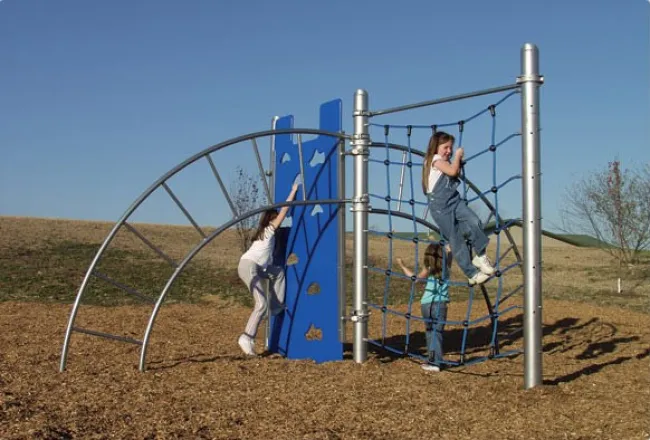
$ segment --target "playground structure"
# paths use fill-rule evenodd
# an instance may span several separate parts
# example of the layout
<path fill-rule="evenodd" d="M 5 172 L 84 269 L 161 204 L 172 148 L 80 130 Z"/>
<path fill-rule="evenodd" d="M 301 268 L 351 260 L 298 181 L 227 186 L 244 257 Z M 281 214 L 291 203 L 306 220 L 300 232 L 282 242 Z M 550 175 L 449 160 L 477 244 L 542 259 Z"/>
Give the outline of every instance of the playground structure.
<path fill-rule="evenodd" d="M 480 96 L 508 92 L 521 93 L 522 185 L 523 212 L 521 221 L 503 222 L 497 209 L 469 179 L 463 178 L 464 184 L 487 206 L 496 222 L 496 234 L 503 231 L 523 273 L 524 345 L 524 387 L 529 388 L 541 384 L 541 232 L 539 134 L 539 87 L 543 82 L 538 66 L 538 51 L 534 45 L 526 44 L 521 49 L 521 73 L 514 84 L 377 111 L 370 111 L 368 92 L 359 89 L 354 96 L 352 136 L 342 132 L 341 100 L 333 100 L 321 106 L 321 125 L 319 129 L 293 129 L 293 117 L 275 119 L 273 129 L 241 136 L 210 147 L 186 160 L 162 176 L 140 195 L 117 222 L 97 252 L 83 280 L 71 311 L 61 355 L 60 370 L 65 370 L 72 332 L 82 333 L 140 345 L 140 371 L 145 370 L 148 345 L 157 315 L 173 283 L 196 254 L 225 230 L 268 209 L 291 205 L 291 225 L 278 231 L 279 245 L 275 257 L 277 263 L 286 265 L 290 255 L 297 256 L 297 263 L 287 266 L 286 312 L 269 320 L 268 349 L 290 358 L 310 358 L 319 361 L 342 359 L 342 344 L 346 340 L 345 323 L 350 320 L 353 324 L 353 360 L 360 363 L 367 360 L 368 334 L 369 306 L 388 313 L 386 306 L 368 304 L 368 255 L 369 213 L 412 219 L 414 226 L 414 238 L 418 237 L 417 224 L 437 232 L 436 226 L 415 214 L 415 199 L 403 200 L 402 194 L 404 170 L 416 166 L 413 156 L 422 156 L 422 152 L 408 146 L 372 141 L 370 133 L 373 117 Z M 100 278 L 154 305 L 142 341 L 74 326 L 75 320 L 90 278 Z M 120 228 L 129 230 L 173 267 L 173 272 L 157 298 L 153 299 L 97 271 L 96 265 Z M 128 220 L 143 202 L 159 188 L 170 196 L 202 238 L 181 261 L 174 261 L 142 235 Z M 298 199 L 290 203 L 273 203 L 245 212 L 237 212 L 211 154 L 242 142 L 251 142 L 268 201 L 283 200 L 290 185 L 298 177 L 303 184 Z M 180 171 L 203 159 L 207 161 L 234 217 L 208 234 L 198 224 L 169 186 L 168 180 Z M 402 152 L 400 194 L 395 200 L 386 195 L 387 210 L 371 207 L 370 200 L 368 167 L 371 147 Z M 345 266 L 345 206 L 351 205 L 354 247 L 353 254 L 353 304 L 349 315 L 346 307 Z M 271 168 L 268 173 L 264 171 L 257 141 L 264 138 L 271 139 L 272 151 Z M 521 256 L 507 229 L 514 223 L 522 225 L 524 237 Z M 353 194 L 349 199 L 345 194 L 345 167 L 348 156 L 353 160 Z M 492 303 L 481 285 L 495 333 L 500 312 L 494 308 L 503 298 Z M 493 336 L 492 357 L 499 357 L 498 344 Z M 407 202 L 412 211 L 406 214 L 400 210 L 402 201 Z M 302 135 L 317 135 L 316 139 L 302 143 Z M 493 140 L 487 151 L 494 152 L 500 145 Z M 305 338 L 305 332 L 317 332 L 316 339 Z M 497 193 L 501 186 L 495 185 L 486 193 Z M 500 269 L 499 277 L 514 267 Z M 495 104 L 486 110 L 494 116 Z M 399 203 L 397 211 L 391 208 L 393 202 Z M 410 140 L 410 131 L 417 126 L 407 126 Z M 392 163 L 388 156 L 383 162 Z M 416 319 L 409 314 L 405 319 Z"/>

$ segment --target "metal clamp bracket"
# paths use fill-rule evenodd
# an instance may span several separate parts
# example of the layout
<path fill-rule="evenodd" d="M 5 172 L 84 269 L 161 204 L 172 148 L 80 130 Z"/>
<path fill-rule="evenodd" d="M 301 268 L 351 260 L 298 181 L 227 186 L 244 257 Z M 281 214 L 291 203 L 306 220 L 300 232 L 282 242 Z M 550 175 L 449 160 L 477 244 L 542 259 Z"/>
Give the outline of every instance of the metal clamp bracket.
<path fill-rule="evenodd" d="M 350 317 L 350 321 L 353 322 L 366 322 L 368 321 L 371 314 L 370 312 L 363 313 L 357 311 L 353 311 Z"/>
<path fill-rule="evenodd" d="M 516 78 L 516 83 L 519 84 L 530 81 L 535 82 L 539 84 L 543 84 L 544 82 L 544 76 L 542 75 L 521 75 Z"/>

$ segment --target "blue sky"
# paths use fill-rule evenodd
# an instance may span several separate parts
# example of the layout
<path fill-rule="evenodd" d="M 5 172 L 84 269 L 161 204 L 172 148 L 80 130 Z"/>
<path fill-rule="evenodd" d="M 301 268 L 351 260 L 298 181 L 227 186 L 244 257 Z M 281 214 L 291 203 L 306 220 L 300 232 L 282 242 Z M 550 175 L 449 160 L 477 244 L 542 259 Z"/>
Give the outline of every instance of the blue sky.
<path fill-rule="evenodd" d="M 541 90 L 543 216 L 545 229 L 560 221 L 557 210 L 567 186 L 618 156 L 626 167 L 650 162 L 649 6 L 647 1 L 455 1 L 348 1 L 178 1 L 2 0 L 0 10 L 0 215 L 116 221 L 137 196 L 161 175 L 191 155 L 228 138 L 269 128 L 274 115 L 295 114 L 297 127 L 318 127 L 318 105 L 331 99 L 342 98 L 344 129 L 351 132 L 352 95 L 358 87 L 368 90 L 373 110 L 508 84 L 520 73 L 519 50 L 527 42 L 538 45 L 545 84 Z M 197 165 L 175 188 L 200 223 L 219 224 L 231 216 L 207 167 Z M 488 97 L 376 118 L 380 124 L 427 124 L 457 121 L 477 112 L 500 97 Z M 143 207 L 137 220 L 164 223 L 186 223 L 176 206 L 162 195 Z M 513 96 L 498 110 L 498 139 L 519 129 L 519 96 Z M 515 139 L 498 154 L 499 181 L 521 171 L 519 140 Z M 466 127 L 464 146 L 468 155 L 490 144 L 489 120 Z M 237 164 L 248 166 L 254 158 L 248 145 L 217 158 L 227 180 Z M 521 216 L 521 192 L 517 181 L 501 196 L 500 205 L 506 217 Z M 468 165 L 468 176 L 486 189 L 491 185 L 492 161 L 486 157 Z M 385 191 L 385 170 L 371 166 L 371 192 Z M 406 143 L 405 134 L 391 131 L 391 142 Z M 425 134 L 413 138 L 415 148 L 421 148 Z M 383 140 L 383 130 L 373 130 L 373 140 Z"/>

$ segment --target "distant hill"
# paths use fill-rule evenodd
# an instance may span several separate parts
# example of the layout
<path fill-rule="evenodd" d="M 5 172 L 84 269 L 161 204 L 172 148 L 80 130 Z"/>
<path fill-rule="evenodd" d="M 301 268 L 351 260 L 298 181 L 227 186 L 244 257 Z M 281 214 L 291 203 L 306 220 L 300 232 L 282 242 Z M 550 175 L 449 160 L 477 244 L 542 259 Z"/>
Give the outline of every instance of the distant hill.
<path fill-rule="evenodd" d="M 596 238 L 588 235 L 572 234 L 553 234 L 553 237 L 561 241 L 580 247 L 596 247 L 601 248 L 606 247 L 610 247 L 611 245 Z M 545 234 L 551 234 L 550 232 Z"/>

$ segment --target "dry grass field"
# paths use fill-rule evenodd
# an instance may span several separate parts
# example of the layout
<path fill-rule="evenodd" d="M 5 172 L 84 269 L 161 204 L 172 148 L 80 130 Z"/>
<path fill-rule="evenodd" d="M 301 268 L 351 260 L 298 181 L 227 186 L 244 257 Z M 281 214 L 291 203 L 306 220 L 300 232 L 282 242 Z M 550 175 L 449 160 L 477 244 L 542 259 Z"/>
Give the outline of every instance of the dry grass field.
<path fill-rule="evenodd" d="M 139 352 L 135 346 L 74 333 L 66 372 L 57 372 L 65 328 L 77 289 L 96 250 L 113 225 L 99 222 L 0 217 L 0 439 L 61 439 L 94 438 L 157 439 L 179 438 L 378 439 L 463 438 L 554 439 L 649 439 L 650 430 L 650 270 L 647 262 L 623 272 L 623 294 L 616 293 L 617 266 L 600 250 L 577 248 L 545 238 L 543 250 L 543 386 L 524 391 L 522 354 L 431 374 L 421 370 L 417 361 L 370 348 L 368 363 L 355 364 L 346 345 L 345 361 L 316 364 L 310 361 L 290 361 L 274 355 L 246 358 L 235 343 L 249 313 L 250 300 L 234 270 L 240 252 L 235 234 L 223 234 L 197 255 L 175 287 L 157 319 L 149 350 L 147 373 L 137 371 Z M 97 279 L 80 310 L 77 325 L 141 339 L 151 308 L 129 299 L 121 291 Z M 171 269 L 129 231 L 120 231 L 99 270 L 152 296 Z M 139 231 L 175 259 L 182 257 L 200 238 L 192 227 L 136 225 Z M 373 265 L 386 267 L 389 244 L 382 238 L 371 238 L 370 255 Z M 451 318 L 462 317 L 468 306 L 467 288 L 452 291 Z M 390 296 L 393 307 L 404 310 L 408 282 L 395 281 Z M 370 300 L 378 300 L 384 293 L 384 275 L 371 275 Z M 394 241 L 391 253 L 413 263 L 411 243 Z M 461 332 L 451 328 L 444 339 L 450 357 L 456 356 Z M 396 340 L 404 337 L 404 321 L 390 320 L 386 332 Z M 381 333 L 381 315 L 373 312 L 369 330 L 371 337 Z M 521 281 L 515 269 L 503 278 L 505 292 Z M 507 339 L 505 349 L 522 348 L 521 333 Z M 512 327 L 522 324 L 520 311 L 502 318 Z M 487 330 L 479 327 L 470 334 L 472 341 L 481 340 Z M 413 339 L 422 342 L 422 327 L 413 326 Z M 476 297 L 473 309 L 478 314 L 485 313 Z M 494 282 L 487 287 L 490 295 L 495 294 Z"/>

